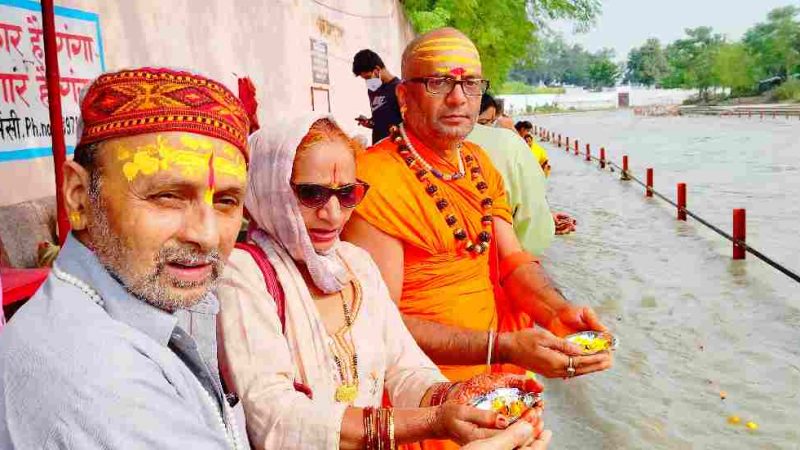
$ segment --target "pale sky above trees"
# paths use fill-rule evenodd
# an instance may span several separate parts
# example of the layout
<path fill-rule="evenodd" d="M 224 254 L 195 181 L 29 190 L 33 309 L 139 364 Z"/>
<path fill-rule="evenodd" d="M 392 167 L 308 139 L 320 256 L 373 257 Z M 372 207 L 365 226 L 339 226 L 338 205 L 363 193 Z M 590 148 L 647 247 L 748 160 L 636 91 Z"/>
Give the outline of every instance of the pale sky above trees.
<path fill-rule="evenodd" d="M 692 28 L 700 26 L 710 26 L 718 33 L 724 34 L 731 40 L 739 40 L 744 32 L 758 22 L 763 22 L 768 12 L 775 8 L 788 5 L 800 5 L 799 1 L 785 0 L 602 0 L 602 11 L 594 26 L 586 34 L 574 34 L 572 26 L 564 23 L 553 24 L 553 29 L 562 33 L 567 41 L 580 44 L 592 52 L 605 47 L 615 49 L 616 59 L 624 60 L 631 48 L 639 46 L 650 37 L 657 37 L 664 45 L 684 36 L 684 28 Z"/>

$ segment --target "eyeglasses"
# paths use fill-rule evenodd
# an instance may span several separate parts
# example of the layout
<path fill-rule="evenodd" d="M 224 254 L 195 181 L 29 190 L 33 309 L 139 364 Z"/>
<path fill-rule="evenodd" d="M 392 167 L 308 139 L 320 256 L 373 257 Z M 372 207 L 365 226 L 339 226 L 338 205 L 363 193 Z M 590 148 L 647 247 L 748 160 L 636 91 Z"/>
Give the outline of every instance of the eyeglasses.
<path fill-rule="evenodd" d="M 290 183 L 293 190 L 299 202 L 303 205 L 309 208 L 320 208 L 327 204 L 331 197 L 335 195 L 343 208 L 354 208 L 363 200 L 369 188 L 368 184 L 360 181 L 355 183 L 345 185 L 338 188 L 332 188 L 324 185 L 308 183 Z"/>
<path fill-rule="evenodd" d="M 448 77 L 419 77 L 405 80 L 411 82 L 424 83 L 427 92 L 436 95 L 449 95 L 454 89 L 457 84 L 460 84 L 466 96 L 481 96 L 489 89 L 489 80 L 476 78 L 459 80 Z"/>

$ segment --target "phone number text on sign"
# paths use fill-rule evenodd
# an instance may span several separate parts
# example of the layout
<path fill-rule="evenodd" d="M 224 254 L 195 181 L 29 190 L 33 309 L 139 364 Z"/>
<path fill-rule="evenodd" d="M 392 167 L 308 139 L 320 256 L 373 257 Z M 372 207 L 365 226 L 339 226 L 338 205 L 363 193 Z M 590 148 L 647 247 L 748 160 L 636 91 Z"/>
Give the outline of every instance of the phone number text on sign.
<path fill-rule="evenodd" d="M 45 72 L 44 40 L 40 4 L 26 0 L 0 0 L 0 164 L 7 161 L 21 160 L 51 155 L 50 126 L 48 104 L 48 90 Z M 105 69 L 98 15 L 93 13 L 65 8 L 55 7 L 56 42 L 60 73 L 59 92 L 62 98 L 62 110 L 67 147 L 71 152 L 76 144 L 80 91 Z"/>

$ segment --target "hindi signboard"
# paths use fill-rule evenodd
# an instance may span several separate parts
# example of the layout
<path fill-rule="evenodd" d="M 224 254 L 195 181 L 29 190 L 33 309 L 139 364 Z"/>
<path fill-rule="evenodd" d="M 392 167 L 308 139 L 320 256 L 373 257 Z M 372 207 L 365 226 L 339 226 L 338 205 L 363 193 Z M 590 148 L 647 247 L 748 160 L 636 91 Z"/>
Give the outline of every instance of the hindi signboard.
<path fill-rule="evenodd" d="M 52 156 L 48 103 L 48 92 L 45 74 L 44 39 L 42 28 L 41 4 L 26 0 L 0 0 L 0 163 Z M 73 153 L 76 142 L 79 111 L 79 96 L 82 88 L 105 70 L 102 42 L 98 14 L 55 6 L 56 41 L 58 52 L 64 128 L 68 153 Z"/>
<path fill-rule="evenodd" d="M 325 42 L 310 38 L 311 48 L 312 75 L 314 83 L 328 85 L 329 81 L 328 52 L 327 44 Z"/>

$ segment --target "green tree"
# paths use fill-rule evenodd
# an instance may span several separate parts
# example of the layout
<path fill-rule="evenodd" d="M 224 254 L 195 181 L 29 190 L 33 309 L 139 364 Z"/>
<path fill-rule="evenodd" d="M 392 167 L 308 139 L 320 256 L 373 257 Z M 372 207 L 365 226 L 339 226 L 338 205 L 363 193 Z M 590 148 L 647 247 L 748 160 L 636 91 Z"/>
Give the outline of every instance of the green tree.
<path fill-rule="evenodd" d="M 716 54 L 723 42 L 722 36 L 714 33 L 711 27 L 699 27 L 692 29 L 685 29 L 686 37 L 675 41 L 667 46 L 666 53 L 670 71 L 662 80 L 662 86 L 670 88 L 698 88 L 701 98 L 707 99 L 710 87 L 717 85 L 716 74 L 713 68 L 713 62 Z"/>
<path fill-rule="evenodd" d="M 522 81 L 532 85 L 543 83 L 548 85 L 559 84 L 569 84 L 585 86 L 589 85 L 589 67 L 593 61 L 593 55 L 581 46 L 576 44 L 568 45 L 560 34 L 553 33 L 544 36 L 536 42 L 535 48 L 531 50 L 537 55 L 517 64 L 509 75 L 512 80 Z"/>
<path fill-rule="evenodd" d="M 588 71 L 588 76 L 591 88 L 611 87 L 615 85 L 620 75 L 620 71 L 618 65 L 612 61 L 610 52 L 604 52 L 602 51 L 593 57 L 593 60 L 589 66 Z"/>
<path fill-rule="evenodd" d="M 669 71 L 669 67 L 666 56 L 659 40 L 655 38 L 650 38 L 640 48 L 635 48 L 629 52 L 625 77 L 626 81 L 631 83 L 652 86 L 658 83 Z"/>
<path fill-rule="evenodd" d="M 720 46 L 715 56 L 713 63 L 713 68 L 716 78 L 722 86 L 730 89 L 732 96 L 746 95 L 752 93 L 755 87 L 757 79 L 757 71 L 755 59 L 749 52 L 746 46 L 742 43 L 727 43 Z"/>
<path fill-rule="evenodd" d="M 800 62 L 800 23 L 795 19 L 800 13 L 800 8 L 792 5 L 772 10 L 768 15 L 766 22 L 757 24 L 746 32 L 743 41 L 748 50 L 755 57 L 760 76 L 788 76 L 796 71 Z"/>
<path fill-rule="evenodd" d="M 584 25 L 590 23 L 598 13 L 600 5 L 599 0 L 405 0 L 404 8 L 415 30 L 420 33 L 444 26 L 451 26 L 460 30 L 473 40 L 481 55 L 484 77 L 490 79 L 492 83 L 499 86 L 504 82 L 510 69 L 520 61 L 530 57 L 532 44 L 536 43 L 536 32 L 544 21 L 554 19 L 568 19 Z"/>

